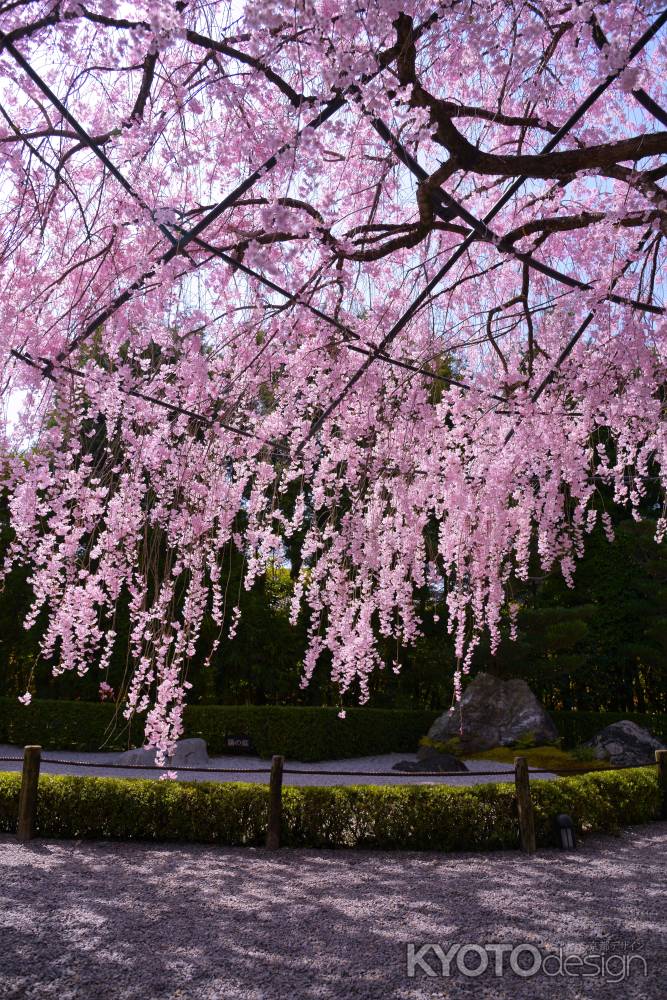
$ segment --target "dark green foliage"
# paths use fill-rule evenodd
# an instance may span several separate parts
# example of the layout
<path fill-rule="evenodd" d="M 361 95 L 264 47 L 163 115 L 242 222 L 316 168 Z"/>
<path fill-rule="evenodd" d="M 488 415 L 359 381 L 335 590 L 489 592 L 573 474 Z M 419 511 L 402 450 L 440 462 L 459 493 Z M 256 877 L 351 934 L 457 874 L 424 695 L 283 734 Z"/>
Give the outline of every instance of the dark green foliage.
<path fill-rule="evenodd" d="M 556 814 L 563 813 L 572 816 L 578 835 L 596 832 L 616 832 L 625 825 L 645 823 L 659 818 L 661 799 L 656 767 L 646 767 L 615 771 L 601 771 L 550 781 L 531 781 L 531 792 L 535 817 L 537 844 L 557 844 L 553 822 Z"/>
<path fill-rule="evenodd" d="M 63 838 L 214 842 L 232 845 L 255 845 L 263 842 L 268 814 L 268 790 L 266 786 L 241 783 L 193 783 L 150 780 L 74 777 L 44 775 L 40 777 L 36 823 L 37 836 Z M 0 830 L 12 831 L 16 824 L 20 775 L 0 774 Z"/>
<path fill-rule="evenodd" d="M 346 719 L 339 719 L 336 709 L 330 707 L 202 705 L 186 707 L 184 716 L 186 737 L 200 737 L 206 740 L 210 754 L 226 753 L 225 737 L 249 736 L 256 751 L 265 758 L 278 753 L 295 760 L 314 761 L 398 752 L 413 753 L 437 716 L 435 711 L 347 708 Z M 81 702 L 35 700 L 26 708 L 17 699 L 0 699 L 0 742 L 23 746 L 34 742 L 47 749 L 91 751 L 126 749 L 143 743 L 143 720 L 137 717 L 130 727 L 112 705 Z M 566 748 L 577 746 L 608 725 L 621 719 L 629 719 L 650 730 L 658 738 L 667 743 L 667 715 L 643 715 L 627 713 L 553 712 L 553 717 Z"/>
<path fill-rule="evenodd" d="M 277 753 L 296 760 L 313 761 L 369 755 L 391 752 L 414 752 L 421 736 L 431 725 L 437 714 L 429 711 L 355 708 L 347 709 L 346 719 L 339 719 L 336 709 L 327 707 L 259 706 L 193 706 L 184 712 L 187 735 L 200 735 L 207 740 L 210 752 L 224 752 L 224 735 L 248 734 L 256 750 L 265 758 Z"/>
<path fill-rule="evenodd" d="M 187 707 L 184 714 L 185 736 L 205 738 L 210 754 L 226 753 L 225 737 L 249 736 L 256 751 L 265 758 L 279 753 L 293 759 L 311 761 L 368 755 L 389 752 L 413 752 L 438 713 L 428 711 L 355 708 L 347 709 L 347 718 L 339 720 L 336 709 L 325 707 L 201 705 Z M 29 707 L 22 706 L 16 699 L 0 699 L 0 741 L 21 746 L 32 742 L 48 748 L 88 751 L 121 749 L 143 744 L 143 718 L 135 719 L 130 730 L 120 714 L 115 722 L 113 705 L 78 702 L 34 700 Z"/>
<path fill-rule="evenodd" d="M 24 628 L 23 622 L 30 608 L 33 596 L 29 583 L 30 571 L 26 566 L 16 566 L 0 586 L 0 693 L 16 697 L 26 690 L 27 680 L 38 657 L 38 641 L 45 624 L 44 615 L 29 631 Z M 4 556 L 11 540 L 11 534 L 7 525 L 7 496 L 0 492 L 0 557 Z"/>
<path fill-rule="evenodd" d="M 587 741 L 595 734 L 613 723 L 624 720 L 629 720 L 648 730 L 658 739 L 667 745 L 667 714 L 662 713 L 650 714 L 635 713 L 579 711 L 574 712 L 556 711 L 550 713 L 562 739 L 565 748 L 574 748 Z"/>
<path fill-rule="evenodd" d="M 286 787 L 283 791 L 283 843 L 287 846 L 311 847 L 428 850 L 488 850 L 518 847 L 518 829 L 512 784 L 491 784 L 460 788 L 444 786 L 412 786 Z M 236 783 L 185 783 L 169 781 L 47 776 L 40 777 L 36 835 L 46 837 L 206 842 L 229 845 L 260 845 L 264 842 L 268 812 L 268 786 Z M 555 844 L 554 817 L 561 811 L 572 816 L 578 833 L 613 832 L 626 824 L 643 823 L 659 817 L 659 792 L 655 768 L 642 768 L 531 783 L 538 846 Z M 13 832 L 16 824 L 20 774 L 0 774 L 0 831 Z"/>
<path fill-rule="evenodd" d="M 459 788 L 442 786 L 366 786 L 285 788 L 284 793 L 285 841 L 288 846 L 337 847 L 356 847 L 374 849 L 439 850 L 489 850 L 518 846 L 518 827 L 513 812 L 513 786 L 493 784 Z"/>
<path fill-rule="evenodd" d="M 622 712 L 667 712 L 667 545 L 654 542 L 655 522 L 623 520 L 615 525 L 616 540 L 610 544 L 599 529 L 586 540 L 586 553 L 577 565 L 573 588 L 568 588 L 558 571 L 526 583 L 514 581 L 514 597 L 520 605 L 517 642 L 504 639 L 495 657 L 491 657 L 487 648 L 481 648 L 476 658 L 476 669 L 490 669 L 502 675 L 524 677 L 543 704 L 550 709 Z"/>
<path fill-rule="evenodd" d="M 230 596 L 226 626 L 220 637 L 220 646 L 207 670 L 192 670 L 190 678 L 193 684 L 190 702 L 232 703 L 262 705 L 300 701 L 308 705 L 313 694 L 319 703 L 326 701 L 319 690 L 302 692 L 299 686 L 306 640 L 305 629 L 301 620 L 293 627 L 289 621 L 289 608 L 293 584 L 288 569 L 273 565 L 249 592 L 242 585 L 242 562 L 239 554 L 233 551 L 230 555 L 230 572 L 227 589 Z M 221 630 L 207 617 L 198 648 L 204 656 Z M 242 612 L 234 640 L 228 638 L 231 608 L 237 601 Z"/>
<path fill-rule="evenodd" d="M 22 706 L 16 698 L 0 698 L 0 742 L 22 746 L 36 744 L 48 749 L 91 751 L 104 750 L 121 750 L 142 744 L 143 720 L 137 719 L 129 732 L 127 723 L 113 705 L 106 703 L 71 701 L 54 701 L 36 698 L 29 706 Z"/>

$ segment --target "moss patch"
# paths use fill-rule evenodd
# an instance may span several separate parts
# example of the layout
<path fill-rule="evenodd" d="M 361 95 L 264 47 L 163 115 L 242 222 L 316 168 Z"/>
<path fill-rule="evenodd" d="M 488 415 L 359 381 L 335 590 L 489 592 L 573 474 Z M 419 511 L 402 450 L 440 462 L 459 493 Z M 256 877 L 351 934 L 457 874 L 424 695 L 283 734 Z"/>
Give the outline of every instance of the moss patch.
<path fill-rule="evenodd" d="M 608 770 L 612 767 L 608 762 L 595 759 L 582 759 L 571 752 L 565 751 L 551 745 L 523 749 L 518 747 L 500 747 L 477 753 L 468 755 L 469 759 L 486 760 L 503 763 L 513 764 L 515 756 L 523 756 L 527 758 L 529 767 L 544 769 L 559 774 L 576 771 L 583 772 L 594 770 Z"/>

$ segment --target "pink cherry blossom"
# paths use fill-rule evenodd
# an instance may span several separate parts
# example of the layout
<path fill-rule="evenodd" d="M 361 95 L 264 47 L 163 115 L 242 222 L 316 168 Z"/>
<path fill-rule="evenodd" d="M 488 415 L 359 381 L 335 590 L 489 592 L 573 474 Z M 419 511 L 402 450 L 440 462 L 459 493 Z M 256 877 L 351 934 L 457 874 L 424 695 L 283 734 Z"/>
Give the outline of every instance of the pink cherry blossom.
<path fill-rule="evenodd" d="M 101 701 L 112 700 L 114 699 L 115 695 L 114 691 L 111 685 L 106 682 L 101 682 L 99 686 L 99 696 Z"/>
<path fill-rule="evenodd" d="M 239 597 L 229 589 L 229 553 L 242 552 L 247 589 L 289 550 L 300 562 L 290 615 L 306 614 L 309 623 L 304 685 L 325 653 L 341 693 L 356 682 L 365 701 L 369 676 L 380 664 L 377 635 L 395 644 L 392 670 L 421 631 L 414 590 L 428 585 L 443 594 L 458 659 L 457 692 L 484 631 L 496 646 L 505 612 L 514 621 L 510 580 L 526 577 L 532 554 L 571 581 L 586 538 L 597 522 L 611 535 L 600 488 L 639 517 L 649 488 L 657 495 L 665 479 L 667 341 L 664 302 L 667 219 L 667 66 L 664 15 L 654 0 L 518 5 L 507 0 L 327 2 L 258 3 L 93 0 L 80 4 L 17 3 L 0 9 L 0 185 L 0 450 L 12 535 L 1 571 L 28 565 L 34 598 L 26 626 L 47 612 L 42 651 L 57 673 L 106 669 L 115 646 L 117 606 L 129 605 L 132 676 L 124 693 L 127 715 L 144 714 L 147 742 L 165 759 L 181 732 L 189 670 L 206 616 L 232 637 L 239 624 Z M 658 540 L 667 525 L 665 508 L 656 511 Z"/>

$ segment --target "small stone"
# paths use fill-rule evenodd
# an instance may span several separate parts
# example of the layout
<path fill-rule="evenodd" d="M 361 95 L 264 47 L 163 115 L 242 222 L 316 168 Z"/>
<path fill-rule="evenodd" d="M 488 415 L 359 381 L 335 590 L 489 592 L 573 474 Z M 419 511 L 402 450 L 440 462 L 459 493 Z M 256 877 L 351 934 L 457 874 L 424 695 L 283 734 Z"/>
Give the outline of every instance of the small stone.
<path fill-rule="evenodd" d="M 165 767 L 173 768 L 184 767 L 207 768 L 210 763 L 205 740 L 198 738 L 191 738 L 178 741 L 173 755 L 166 758 Z M 156 749 L 145 747 L 126 751 L 118 755 L 117 763 L 125 764 L 129 766 L 148 765 L 155 765 Z"/>
<path fill-rule="evenodd" d="M 460 772 L 468 772 L 466 765 L 454 755 L 445 753 L 441 753 L 431 750 L 430 754 L 415 761 L 402 761 L 395 764 L 392 769 L 397 771 L 410 772 L 447 772 L 451 771 Z"/>

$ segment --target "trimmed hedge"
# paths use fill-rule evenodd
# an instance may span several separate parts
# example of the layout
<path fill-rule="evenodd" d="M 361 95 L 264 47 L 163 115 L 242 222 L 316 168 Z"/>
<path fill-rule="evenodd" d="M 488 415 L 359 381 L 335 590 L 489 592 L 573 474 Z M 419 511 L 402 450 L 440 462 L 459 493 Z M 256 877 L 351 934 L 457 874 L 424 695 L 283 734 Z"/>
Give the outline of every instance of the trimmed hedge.
<path fill-rule="evenodd" d="M 286 788 L 283 793 L 283 813 L 286 826 L 285 842 L 288 846 L 457 851 L 519 848 L 519 835 L 513 785 L 507 782 L 464 787 L 440 786 L 364 786 L 324 788 L 320 787 Z M 579 835 L 597 832 L 617 832 L 623 825 L 648 822 L 659 817 L 660 798 L 656 768 L 640 768 L 625 771 L 607 772 L 531 783 L 538 846 L 557 845 L 554 818 L 561 811 L 571 815 Z"/>
<path fill-rule="evenodd" d="M 250 845 L 263 843 L 268 815 L 268 786 L 241 783 L 183 782 L 153 780 L 98 778 L 40 775 L 35 831 L 38 836 L 61 838 L 212 842 L 234 845 Z M 17 773 L 0 773 L 0 831 L 14 831 L 16 826 L 21 775 Z"/>
<path fill-rule="evenodd" d="M 284 706 L 190 706 L 184 712 L 186 735 L 206 738 L 210 753 L 225 753 L 225 735 L 247 734 L 260 756 L 267 758 L 274 754 L 281 754 L 291 759 L 309 762 L 396 752 L 414 753 L 421 738 L 438 715 L 436 711 L 353 708 L 346 709 L 346 719 L 339 719 L 337 708 Z"/>
<path fill-rule="evenodd" d="M 226 753 L 225 737 L 230 736 L 249 736 L 260 757 L 282 754 L 291 759 L 310 762 L 393 752 L 414 753 L 439 711 L 379 709 L 356 707 L 346 709 L 346 719 L 339 719 L 337 709 L 328 707 L 195 705 L 186 707 L 184 715 L 185 737 L 204 737 L 211 754 Z M 34 742 L 47 749 L 94 751 L 102 749 L 119 750 L 143 744 L 143 717 L 138 717 L 129 725 L 111 704 L 88 702 L 36 700 L 27 708 L 14 699 L 0 699 L 0 742 L 22 746 Z M 578 745 L 612 722 L 625 718 L 649 729 L 667 744 L 667 716 L 620 713 L 551 712 L 566 748 Z"/>
<path fill-rule="evenodd" d="M 349 708 L 344 719 L 339 719 L 337 708 L 284 706 L 186 706 L 184 714 L 185 737 L 203 737 L 212 755 L 226 752 L 226 736 L 248 736 L 259 755 L 266 758 L 274 754 L 282 754 L 292 759 L 309 762 L 392 752 L 414 752 L 423 736 L 439 713 L 435 711 Z M 115 709 L 113 705 L 103 703 L 36 700 L 26 707 L 14 699 L 0 699 L 0 742 L 22 746 L 32 743 L 50 749 L 89 751 L 126 749 L 143 743 L 143 717 L 135 718 L 130 726 Z"/>
<path fill-rule="evenodd" d="M 120 713 L 115 722 L 115 706 L 103 703 L 36 699 L 28 706 L 21 705 L 17 699 L 0 698 L 0 742 L 23 746 L 30 744 L 39 744 L 45 749 L 96 751 L 101 749 L 120 750 L 142 742 L 141 727 L 135 723 L 130 729 Z"/>
<path fill-rule="evenodd" d="M 500 783 L 465 787 L 438 785 L 407 786 L 285 787 L 283 791 L 283 843 L 290 847 L 431 850 L 487 850 L 519 847 L 519 836 L 512 784 Z M 260 784 L 179 782 L 41 775 L 35 833 L 43 837 L 206 842 L 224 845 L 262 845 L 268 814 L 268 787 Z M 531 783 L 538 846 L 555 845 L 554 816 L 562 811 L 572 816 L 579 834 L 617 831 L 622 825 L 647 822 L 659 817 L 660 799 L 656 768 L 637 768 Z M 20 774 L 0 773 L 0 831 L 14 832 L 17 818 Z"/>

